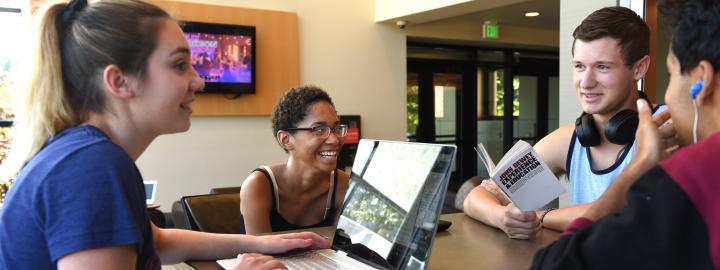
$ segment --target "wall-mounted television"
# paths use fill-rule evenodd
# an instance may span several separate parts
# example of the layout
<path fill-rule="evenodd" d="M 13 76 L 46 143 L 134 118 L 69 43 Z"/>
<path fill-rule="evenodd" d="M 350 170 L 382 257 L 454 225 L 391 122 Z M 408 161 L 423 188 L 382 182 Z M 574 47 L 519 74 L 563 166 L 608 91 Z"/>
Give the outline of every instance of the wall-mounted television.
<path fill-rule="evenodd" d="M 200 76 L 205 80 L 205 88 L 201 93 L 228 93 L 233 94 L 254 93 L 256 81 L 256 49 L 255 26 L 247 26 L 193 22 L 182 22 L 181 25 L 190 47 L 191 55 L 191 63 Z"/>

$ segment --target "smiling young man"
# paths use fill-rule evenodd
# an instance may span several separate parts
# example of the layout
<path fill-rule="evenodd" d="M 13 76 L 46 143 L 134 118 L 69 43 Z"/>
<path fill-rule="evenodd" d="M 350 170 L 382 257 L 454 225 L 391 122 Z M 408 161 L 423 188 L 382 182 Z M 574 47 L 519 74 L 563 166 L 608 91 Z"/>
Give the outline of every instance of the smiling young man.
<path fill-rule="evenodd" d="M 570 207 L 533 212 L 522 212 L 505 198 L 492 181 L 485 181 L 471 192 L 464 202 L 464 213 L 487 224 L 502 229 L 510 238 L 530 239 L 542 226 L 560 231 L 575 218 L 579 217 L 607 188 L 629 162 L 635 152 L 633 116 L 636 121 L 635 102 L 643 94 L 637 90 L 637 83 L 645 74 L 649 65 L 649 28 L 639 16 L 631 10 L 623 7 L 606 7 L 591 13 L 573 32 L 573 84 L 584 113 L 576 120 L 576 124 L 568 124 L 556 130 L 539 141 L 534 147 L 555 174 L 567 173 L 570 184 Z"/>

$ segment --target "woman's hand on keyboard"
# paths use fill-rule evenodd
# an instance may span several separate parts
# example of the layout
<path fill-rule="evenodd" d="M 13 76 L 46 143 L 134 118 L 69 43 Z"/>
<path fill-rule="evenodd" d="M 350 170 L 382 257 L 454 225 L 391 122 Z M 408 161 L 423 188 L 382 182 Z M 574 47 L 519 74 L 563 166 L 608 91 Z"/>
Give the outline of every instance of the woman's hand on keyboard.
<path fill-rule="evenodd" d="M 287 269 L 281 262 L 273 258 L 273 257 L 255 253 L 246 253 L 244 254 L 239 254 L 235 262 L 232 266 L 231 270 L 257 269 L 262 270 L 269 269 Z"/>
<path fill-rule="evenodd" d="M 321 249 L 330 248 L 330 244 L 329 240 L 322 236 L 311 232 L 300 232 L 298 233 L 293 233 L 274 235 L 260 236 L 259 238 L 261 242 L 260 249 L 264 254 L 274 254 L 283 253 L 291 250 L 304 248 L 311 249 Z"/>

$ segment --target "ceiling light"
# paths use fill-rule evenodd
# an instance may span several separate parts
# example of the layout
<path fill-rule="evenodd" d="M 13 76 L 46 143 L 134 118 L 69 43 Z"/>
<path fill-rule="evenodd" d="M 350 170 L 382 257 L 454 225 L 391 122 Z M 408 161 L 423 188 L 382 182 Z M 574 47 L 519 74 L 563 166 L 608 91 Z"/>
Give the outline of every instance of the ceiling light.
<path fill-rule="evenodd" d="M 525 12 L 524 16 L 525 15 L 527 17 L 536 17 L 540 15 L 540 13 L 536 11 L 531 11 L 529 12 Z"/>

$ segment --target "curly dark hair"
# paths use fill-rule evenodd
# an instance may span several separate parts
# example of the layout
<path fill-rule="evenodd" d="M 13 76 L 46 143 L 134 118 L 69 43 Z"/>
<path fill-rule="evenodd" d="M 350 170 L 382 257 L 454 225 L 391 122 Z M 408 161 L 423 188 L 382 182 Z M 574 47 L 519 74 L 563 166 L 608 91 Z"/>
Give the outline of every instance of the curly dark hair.
<path fill-rule="evenodd" d="M 718 19 L 720 15 L 720 3 L 716 0 L 668 0 L 659 2 L 659 10 L 669 24 L 672 33 L 671 44 L 671 50 L 679 61 L 681 74 L 686 74 L 702 60 L 706 60 L 711 63 L 713 67 L 716 71 L 720 69 L 720 20 Z"/>
<path fill-rule="evenodd" d="M 574 30 L 573 35 L 574 39 L 572 48 L 574 54 L 574 46 L 576 40 L 588 42 L 607 37 L 617 39 L 625 65 L 630 66 L 643 57 L 649 54 L 650 29 L 640 16 L 630 9 L 623 7 L 605 7 L 594 12 L 584 19 L 580 25 Z"/>
<path fill-rule="evenodd" d="M 304 120 L 311 105 L 317 102 L 324 101 L 329 103 L 334 107 L 332 100 L 325 91 L 318 87 L 310 85 L 296 87 L 289 90 L 282 95 L 273 109 L 271 121 L 272 121 L 273 135 L 277 134 L 278 131 L 297 127 L 296 125 Z M 288 131 L 292 133 L 294 131 Z"/>

